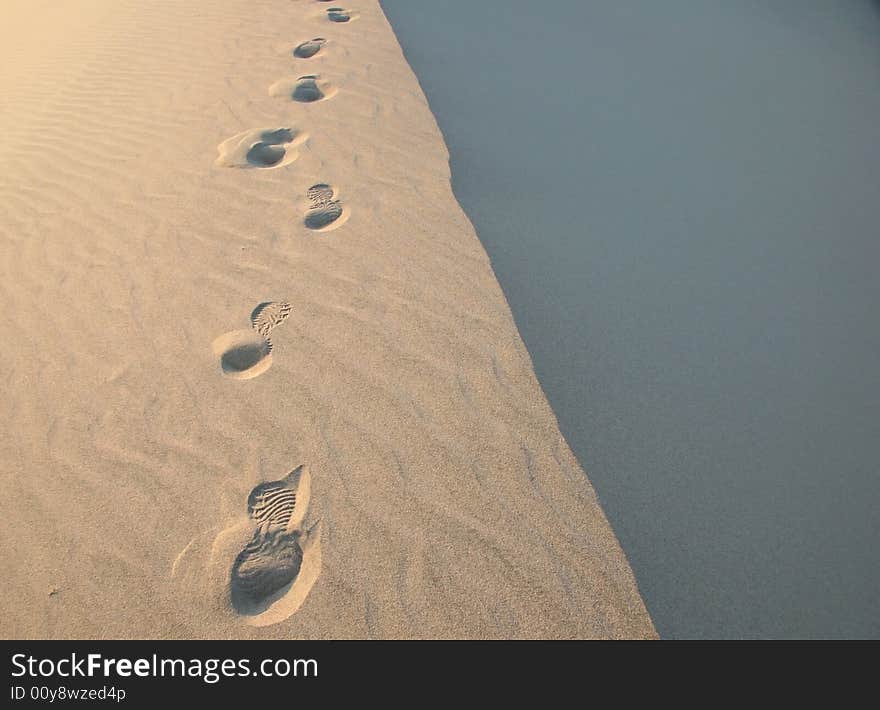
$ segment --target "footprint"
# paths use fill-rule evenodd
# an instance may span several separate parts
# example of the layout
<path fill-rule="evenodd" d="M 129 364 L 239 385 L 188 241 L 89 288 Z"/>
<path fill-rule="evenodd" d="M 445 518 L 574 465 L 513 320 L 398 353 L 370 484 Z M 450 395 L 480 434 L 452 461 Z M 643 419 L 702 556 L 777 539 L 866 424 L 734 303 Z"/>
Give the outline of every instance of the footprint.
<path fill-rule="evenodd" d="M 296 47 L 293 51 L 294 57 L 305 59 L 312 57 L 322 50 L 327 41 L 323 38 L 316 38 L 303 42 Z"/>
<path fill-rule="evenodd" d="M 334 187 L 328 184 L 321 183 L 312 186 L 307 192 L 307 196 L 311 204 L 311 208 L 306 214 L 304 221 L 306 227 L 314 231 L 329 231 L 342 225 L 349 218 L 349 212 L 336 197 L 336 191 Z"/>
<path fill-rule="evenodd" d="M 317 207 L 325 205 L 331 201 L 335 193 L 334 188 L 328 184 L 321 183 L 311 186 L 307 192 L 307 196 L 311 203 L 311 207 Z"/>
<path fill-rule="evenodd" d="M 245 329 L 227 333 L 219 337 L 214 341 L 212 346 L 216 355 L 220 357 L 221 368 L 224 374 L 235 379 L 251 379 L 262 374 L 270 368 L 272 363 L 272 345 L 270 341 L 253 330 Z"/>
<path fill-rule="evenodd" d="M 265 302 L 258 305 L 251 314 L 251 319 L 252 327 L 262 336 L 268 338 L 269 333 L 276 327 L 286 320 L 290 313 L 292 308 L 290 304 L 286 302 Z"/>
<path fill-rule="evenodd" d="M 308 228 L 317 231 L 326 231 L 332 225 L 339 220 L 343 213 L 343 210 L 339 203 L 334 201 L 327 204 L 319 208 L 311 210 L 306 216 L 305 223 Z"/>
<path fill-rule="evenodd" d="M 318 101 L 325 98 L 325 94 L 318 85 L 316 76 L 305 76 L 299 78 L 291 97 L 296 101 L 308 103 Z"/>
<path fill-rule="evenodd" d="M 293 582 L 298 575 L 302 564 L 303 551 L 299 541 L 300 534 L 296 532 L 288 533 L 273 531 L 265 533 L 258 530 L 249 544 L 243 549 L 232 568 L 231 577 L 231 591 L 233 606 L 241 613 L 251 614 L 259 612 L 261 604 L 280 590 Z"/>
<path fill-rule="evenodd" d="M 285 302 L 266 302 L 259 305 L 251 314 L 252 328 L 232 331 L 218 337 L 212 344 L 213 351 L 220 359 L 221 370 L 229 377 L 242 380 L 254 378 L 264 373 L 271 367 L 273 346 L 268 334 L 289 316 L 291 309 L 290 304 Z"/>
<path fill-rule="evenodd" d="M 307 467 L 300 466 L 283 479 L 260 484 L 251 492 L 248 502 L 248 513 L 256 528 L 252 538 L 237 556 L 230 572 L 230 594 L 233 606 L 239 614 L 249 617 L 256 626 L 279 622 L 294 613 L 306 598 L 320 571 L 320 523 L 305 531 L 300 530 L 310 502 L 310 474 Z"/>
<path fill-rule="evenodd" d="M 276 129 L 257 129 L 243 132 L 225 141 L 218 146 L 219 156 L 215 164 L 226 167 L 253 168 L 275 168 L 292 163 L 298 156 L 298 152 L 294 149 L 306 140 L 308 134 L 291 128 L 278 128 Z"/>
<path fill-rule="evenodd" d="M 248 514 L 260 527 L 284 530 L 298 529 L 304 519 L 310 500 L 310 474 L 306 467 L 300 466 L 283 479 L 262 483 L 253 489 L 248 499 Z"/>
<path fill-rule="evenodd" d="M 337 93 L 338 89 L 316 75 L 306 75 L 295 79 L 291 78 L 282 79 L 269 86 L 269 95 L 279 97 L 286 97 L 301 103 L 313 103 L 329 99 Z"/>
<path fill-rule="evenodd" d="M 354 16 L 350 11 L 340 7 L 332 7 L 327 10 L 328 19 L 333 22 L 340 23 L 345 23 L 357 18 L 355 14 Z"/>

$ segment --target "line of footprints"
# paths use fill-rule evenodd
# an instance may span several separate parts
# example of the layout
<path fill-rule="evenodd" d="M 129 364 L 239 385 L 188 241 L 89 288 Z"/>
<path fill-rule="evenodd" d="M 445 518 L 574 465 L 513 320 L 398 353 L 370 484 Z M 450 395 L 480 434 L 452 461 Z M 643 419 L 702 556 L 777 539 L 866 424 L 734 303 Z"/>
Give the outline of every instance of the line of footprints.
<path fill-rule="evenodd" d="M 230 596 L 234 609 L 258 625 L 276 623 L 292 615 L 304 601 L 320 571 L 320 522 L 303 531 L 303 524 L 308 508 L 311 486 L 308 468 L 300 466 L 283 479 L 259 484 L 248 497 L 248 515 L 254 527 L 253 537 L 237 556 L 230 572 Z M 289 317 L 292 305 L 284 300 L 260 303 L 251 314 L 250 327 L 229 332 L 214 340 L 213 349 L 224 375 L 246 381 L 262 374 L 271 367 L 273 347 L 270 334 Z M 277 169 L 294 162 L 298 156 L 297 148 L 305 142 L 307 133 L 291 127 L 246 130 L 218 145 L 217 166 L 259 169 Z M 304 227 L 315 232 L 325 232 L 340 227 L 348 218 L 348 208 L 339 200 L 336 188 L 328 183 L 316 183 L 307 192 L 309 207 L 303 218 Z M 338 90 L 318 74 L 307 74 L 294 79 L 282 79 L 269 86 L 269 95 L 303 103 L 314 103 L 331 99 Z M 291 51 L 296 59 L 307 60 L 319 55 L 328 43 L 324 37 L 305 40 Z M 333 23 L 350 23 L 358 15 L 339 6 L 326 9 L 326 20 Z"/>

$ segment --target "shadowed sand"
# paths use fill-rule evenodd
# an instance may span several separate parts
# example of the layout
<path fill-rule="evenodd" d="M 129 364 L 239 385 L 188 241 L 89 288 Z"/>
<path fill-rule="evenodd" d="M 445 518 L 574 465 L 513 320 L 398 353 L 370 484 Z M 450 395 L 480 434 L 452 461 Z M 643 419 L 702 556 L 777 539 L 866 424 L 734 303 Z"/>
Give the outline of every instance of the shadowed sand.
<path fill-rule="evenodd" d="M 299 103 L 313 103 L 327 100 L 331 98 L 337 93 L 338 89 L 329 82 L 316 75 L 306 75 L 295 78 L 290 78 L 278 80 L 269 87 L 269 94 L 273 96 L 287 98 Z"/>
<path fill-rule="evenodd" d="M 218 147 L 218 156 L 216 164 L 220 166 L 246 168 L 278 168 L 293 162 L 299 155 L 295 148 L 306 140 L 307 136 L 304 132 L 289 128 L 279 128 L 277 129 L 258 129 L 245 131 L 221 143 Z"/>
<path fill-rule="evenodd" d="M 516 0 L 500 2 L 381 0 L 449 145 L 454 192 L 479 232 L 566 439 L 588 472 L 631 563 L 656 625 L 665 637 L 880 638 L 880 565 L 866 562 L 877 558 L 880 425 L 880 282 L 875 269 L 880 260 L 880 146 L 876 118 L 880 113 L 880 1 L 698 2 L 691 0 L 606 2 Z"/>
<path fill-rule="evenodd" d="M 321 51 L 326 43 L 325 38 L 315 38 L 301 43 L 294 48 L 293 55 L 298 58 L 305 59 L 311 58 Z"/>
<path fill-rule="evenodd" d="M 557 428 L 481 243 L 451 193 L 447 151 L 429 107 L 376 0 L 360 0 L 350 16 L 317 3 L 264 0 L 95 0 L 89 3 L 48 3 L 36 18 L 28 1 L 8 0 L 0 40 L 0 87 L 9 100 L 0 111 L 0 266 L 3 270 L 4 405 L 0 410 L 0 459 L 10 495 L 0 498 L 1 559 L 0 635 L 7 637 L 219 638 L 458 637 L 650 637 L 655 635 L 631 571 L 590 485 Z M 302 103 L 269 95 L 265 87 L 289 76 L 313 81 L 328 100 Z M 278 478 L 298 462 L 308 462 L 311 493 L 307 511 L 299 510 L 301 489 Z M 333 49 L 302 60 L 290 51 L 307 37 L 324 37 Z M 198 13 L 198 31 L 179 37 Z"/>

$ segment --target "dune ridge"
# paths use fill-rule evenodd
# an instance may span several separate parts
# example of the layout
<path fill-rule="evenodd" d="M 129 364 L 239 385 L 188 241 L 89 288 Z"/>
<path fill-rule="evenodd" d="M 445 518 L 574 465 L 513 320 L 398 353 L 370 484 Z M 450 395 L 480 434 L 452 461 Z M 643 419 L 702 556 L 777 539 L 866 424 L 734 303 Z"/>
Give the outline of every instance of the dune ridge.
<path fill-rule="evenodd" d="M 426 101 L 376 0 L 359 0 L 341 9 L 311 0 L 88 0 L 58 4 L 9 0 L 7 42 L 0 43 L 0 86 L 9 97 L 0 110 L 0 246 L 1 340 L 7 344 L 0 442 L 3 482 L 0 629 L 3 637 L 220 638 L 651 637 L 655 634 L 628 564 L 585 476 L 558 430 L 483 248 L 451 192 L 447 150 Z M 289 476 L 307 470 L 308 509 L 297 511 Z M 247 503 L 274 481 L 271 515 Z"/>

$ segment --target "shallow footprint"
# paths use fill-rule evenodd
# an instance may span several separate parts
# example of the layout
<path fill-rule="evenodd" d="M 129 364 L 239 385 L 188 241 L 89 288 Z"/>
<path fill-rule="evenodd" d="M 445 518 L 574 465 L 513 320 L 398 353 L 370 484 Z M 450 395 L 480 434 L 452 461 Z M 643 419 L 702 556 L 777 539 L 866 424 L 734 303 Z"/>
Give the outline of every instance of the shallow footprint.
<path fill-rule="evenodd" d="M 311 186 L 307 192 L 307 196 L 310 201 L 313 208 L 319 207 L 326 204 L 331 201 L 335 193 L 334 188 L 328 184 L 321 183 Z"/>
<path fill-rule="evenodd" d="M 286 302 L 265 302 L 258 305 L 251 314 L 251 319 L 252 327 L 262 336 L 267 337 L 272 330 L 286 320 L 290 313 L 292 308 L 290 304 Z"/>
<path fill-rule="evenodd" d="M 298 156 L 298 152 L 294 149 L 306 140 L 307 134 L 292 128 L 285 127 L 274 129 L 256 129 L 243 132 L 225 141 L 218 146 L 219 155 L 216 164 L 225 167 L 254 168 L 275 168 L 292 163 Z"/>
<path fill-rule="evenodd" d="M 333 201 L 319 208 L 311 210 L 307 215 L 305 219 L 305 223 L 308 228 L 313 230 L 320 231 L 326 230 L 332 225 L 339 220 L 343 213 L 343 210 L 339 202 Z"/>
<path fill-rule="evenodd" d="M 270 332 L 287 318 L 292 310 L 288 302 L 264 302 L 257 306 L 251 314 L 251 328 L 232 331 L 220 336 L 213 341 L 212 346 L 215 355 L 219 357 L 222 373 L 234 379 L 251 379 L 264 373 L 271 367 L 273 346 L 268 336 Z"/>
<path fill-rule="evenodd" d="M 316 75 L 306 75 L 295 79 L 291 78 L 282 79 L 269 86 L 269 95 L 279 97 L 286 97 L 301 103 L 313 103 L 329 99 L 337 93 L 338 89 Z"/>
<path fill-rule="evenodd" d="M 349 213 L 339 200 L 335 199 L 336 191 L 331 185 L 320 183 L 309 188 L 307 195 L 311 203 L 311 208 L 306 214 L 304 221 L 305 226 L 314 231 L 329 231 L 339 227 L 348 219 Z"/>
<path fill-rule="evenodd" d="M 312 57 L 322 50 L 327 41 L 323 38 L 314 38 L 314 39 L 303 42 L 296 47 L 293 51 L 293 55 L 298 58 L 306 59 Z"/>

